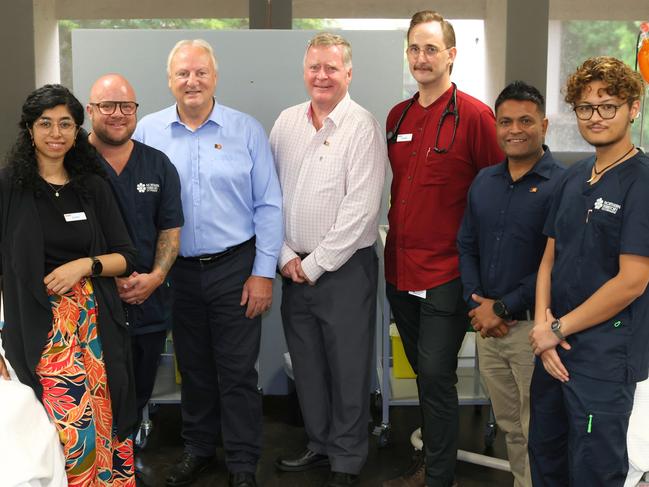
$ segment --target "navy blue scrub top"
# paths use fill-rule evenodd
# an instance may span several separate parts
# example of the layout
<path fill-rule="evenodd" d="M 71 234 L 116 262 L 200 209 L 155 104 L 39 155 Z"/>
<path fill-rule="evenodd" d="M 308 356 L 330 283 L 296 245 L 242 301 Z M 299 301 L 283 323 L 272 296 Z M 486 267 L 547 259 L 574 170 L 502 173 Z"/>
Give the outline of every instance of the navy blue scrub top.
<path fill-rule="evenodd" d="M 528 310 L 533 314 L 533 308 L 537 272 L 547 240 L 542 230 L 550 207 L 552 194 L 565 169 L 556 162 L 548 148 L 544 146 L 545 153 L 527 174 L 513 182 L 506 162 L 483 169 L 475 179 L 469 191 L 466 210 L 458 235 L 458 248 L 460 256 L 460 268 L 465 300 L 472 309 L 478 306 L 470 297 L 472 293 L 492 299 L 502 299 L 511 314 L 523 313 Z"/>
<path fill-rule="evenodd" d="M 561 317 L 580 305 L 604 284 L 619 272 L 619 254 L 631 254 L 649 257 L 649 159 L 641 152 L 630 159 L 606 172 L 595 185 L 587 184 L 594 162 L 594 157 L 578 163 L 568 169 L 558 188 L 544 230 L 546 235 L 555 239 L 555 260 L 551 277 L 552 310 L 555 316 Z M 572 349 L 567 351 L 557 346 L 560 357 L 567 369 L 589 377 L 620 382 L 636 382 L 646 379 L 649 371 L 649 291 L 645 293 L 613 317 L 591 328 L 567 337 Z"/>
<path fill-rule="evenodd" d="M 130 236 L 137 250 L 137 256 L 134 270 L 140 273 L 149 273 L 153 266 L 159 231 L 183 226 L 184 222 L 180 194 L 180 181 L 176 169 L 165 154 L 158 150 L 134 140 L 134 148 L 124 169 L 118 176 L 108 162 L 100 157 L 116 197 Z M 168 278 L 142 305 L 125 305 L 130 329 L 133 334 L 149 333 L 169 328 L 170 323 L 172 295 Z"/>

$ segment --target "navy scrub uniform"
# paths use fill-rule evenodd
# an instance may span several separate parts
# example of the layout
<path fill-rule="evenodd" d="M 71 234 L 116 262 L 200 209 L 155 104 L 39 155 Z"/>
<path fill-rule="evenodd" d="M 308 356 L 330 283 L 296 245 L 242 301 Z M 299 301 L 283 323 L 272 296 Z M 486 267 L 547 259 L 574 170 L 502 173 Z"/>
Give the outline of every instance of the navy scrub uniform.
<path fill-rule="evenodd" d="M 645 293 L 616 315 L 595 326 L 566 338 L 572 349 L 567 351 L 557 346 L 560 358 L 570 374 L 570 380 L 564 384 L 547 374 L 541 360 L 537 359 L 531 387 L 531 410 L 529 448 L 532 478 L 534 487 L 567 486 L 623 486 L 628 468 L 626 435 L 636 382 L 646 379 L 649 369 L 649 291 Z M 589 184 L 594 158 L 583 161 L 570 168 L 561 182 L 550 210 L 544 231 L 547 236 L 555 239 L 555 259 L 551 278 L 552 312 L 558 318 L 579 306 L 619 271 L 619 256 L 624 253 L 649 257 L 649 159 L 642 152 L 610 170 L 594 185 Z"/>
<path fill-rule="evenodd" d="M 134 145 L 130 158 L 121 173 L 117 175 L 112 167 L 100 156 L 101 161 L 107 173 L 130 236 L 137 250 L 137 259 L 133 269 L 139 273 L 150 273 L 154 265 L 158 236 L 160 231 L 183 226 L 184 221 L 180 195 L 180 181 L 177 171 L 165 154 L 154 148 L 133 140 Z M 168 330 L 170 326 L 172 296 L 168 277 L 165 283 L 158 287 L 145 302 L 139 305 L 129 305 L 124 303 L 127 310 L 131 334 L 138 335 Z"/>
<path fill-rule="evenodd" d="M 107 173 L 130 236 L 137 250 L 137 258 L 133 269 L 139 273 L 149 273 L 154 265 L 158 237 L 160 231 L 183 226 L 184 221 L 180 195 L 180 181 L 177 171 L 164 153 L 152 147 L 133 140 L 134 146 L 127 164 L 118 176 L 104 157 L 99 157 Z M 138 305 L 122 303 L 126 311 L 132 345 L 138 414 L 138 418 L 141 422 L 142 410 L 149 400 L 153 391 L 160 355 L 164 348 L 167 332 L 171 327 L 171 307 L 173 298 L 170 281 L 168 276 L 164 283 L 154 290 L 147 300 Z"/>

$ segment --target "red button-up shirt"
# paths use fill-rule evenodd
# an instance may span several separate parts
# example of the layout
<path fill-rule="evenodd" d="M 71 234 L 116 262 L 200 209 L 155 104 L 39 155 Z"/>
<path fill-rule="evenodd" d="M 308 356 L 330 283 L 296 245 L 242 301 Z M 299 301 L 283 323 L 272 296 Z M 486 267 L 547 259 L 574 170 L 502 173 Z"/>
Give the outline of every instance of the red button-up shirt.
<path fill-rule="evenodd" d="M 457 90 L 458 124 L 454 141 L 448 153 L 439 153 L 434 150 L 439 121 L 452 95 L 453 86 L 430 106 L 422 107 L 417 100 L 411 105 L 399 129 L 399 140 L 389 144 L 389 156 L 393 174 L 389 215 L 389 228 L 385 251 L 385 279 L 400 290 L 421 290 L 433 288 L 459 277 L 459 264 L 456 237 L 465 208 L 468 189 L 479 170 L 503 160 L 504 155 L 497 145 L 495 130 L 495 120 L 492 110 L 480 101 Z M 450 114 L 445 119 L 440 131 L 437 148 L 448 148 L 452 138 L 454 117 Z M 388 131 L 393 130 L 409 101 L 405 100 L 394 107 L 389 113 L 386 125 Z"/>

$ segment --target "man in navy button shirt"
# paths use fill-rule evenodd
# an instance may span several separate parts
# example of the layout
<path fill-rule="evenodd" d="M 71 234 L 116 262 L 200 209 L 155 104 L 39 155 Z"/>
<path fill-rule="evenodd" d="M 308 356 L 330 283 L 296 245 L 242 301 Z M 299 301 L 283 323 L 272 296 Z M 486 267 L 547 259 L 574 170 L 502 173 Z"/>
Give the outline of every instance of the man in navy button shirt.
<path fill-rule="evenodd" d="M 186 222 L 181 231 L 179 256 L 172 270 L 175 292 L 173 333 L 179 368 L 182 376 L 182 402 L 184 453 L 182 460 L 172 468 L 166 480 L 167 486 L 189 485 L 214 457 L 219 431 L 222 437 L 230 487 L 254 487 L 256 468 L 261 452 L 262 404 L 258 391 L 255 364 L 259 352 L 261 333 L 261 314 L 270 308 L 278 256 L 283 240 L 281 192 L 269 143 L 262 125 L 250 116 L 217 103 L 214 96 L 218 78 L 217 64 L 211 46 L 203 39 L 179 41 L 169 53 L 167 68 L 169 86 L 176 100 L 174 105 L 143 118 L 136 129 L 135 138 L 162 150 L 177 168 L 181 182 L 181 198 Z"/>
<path fill-rule="evenodd" d="M 101 155 L 100 159 L 107 173 L 131 238 L 137 250 L 137 259 L 133 273 L 128 278 L 117 278 L 118 291 L 124 303 L 131 334 L 138 413 L 141 419 L 141 412 L 152 394 L 160 355 L 163 350 L 168 330 L 171 326 L 171 292 L 167 275 L 178 254 L 180 229 L 183 224 L 183 216 L 180 198 L 180 183 L 176 169 L 162 152 L 130 139 L 136 127 L 137 103 L 135 93 L 129 82 L 119 74 L 109 74 L 99 78 L 91 88 L 89 103 L 86 108 L 92 123 L 92 130 L 89 139 Z"/>
<path fill-rule="evenodd" d="M 649 294 L 646 289 L 649 278 L 649 159 L 632 144 L 630 126 L 639 113 L 643 84 L 640 75 L 614 57 L 589 58 L 569 77 L 565 91 L 565 101 L 572 105 L 582 137 L 595 148 L 595 155 L 571 167 L 558 185 L 544 230 L 548 238 L 537 279 L 535 325 L 530 335 L 533 352 L 539 356 L 532 379 L 529 448 L 531 471 L 534 486 L 616 487 L 624 484 L 628 467 L 626 436 L 636 382 L 646 379 L 649 371 Z"/>
<path fill-rule="evenodd" d="M 554 159 L 548 147 L 543 144 L 548 122 L 545 116 L 543 96 L 536 88 L 518 80 L 506 87 L 497 98 L 495 106 L 497 140 L 507 159 L 501 164 L 483 169 L 474 180 L 469 192 L 467 206 L 458 236 L 461 275 L 465 299 L 471 310 L 469 314 L 476 336 L 482 378 L 488 390 L 498 424 L 505 433 L 509 459 L 516 487 L 531 487 L 527 449 L 527 437 L 529 418 L 529 388 L 535 359 L 527 340 L 532 326 L 535 281 L 546 240 L 542 232 L 554 189 L 564 170 Z"/>

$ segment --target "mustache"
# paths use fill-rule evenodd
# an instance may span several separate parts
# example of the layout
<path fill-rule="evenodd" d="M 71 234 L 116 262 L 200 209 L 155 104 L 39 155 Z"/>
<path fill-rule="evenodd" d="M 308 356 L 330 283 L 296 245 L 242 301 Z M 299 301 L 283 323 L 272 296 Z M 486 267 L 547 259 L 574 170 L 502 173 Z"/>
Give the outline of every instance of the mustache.
<path fill-rule="evenodd" d="M 416 63 L 414 67 L 415 70 L 431 70 L 432 68 L 430 64 L 426 63 Z"/>

